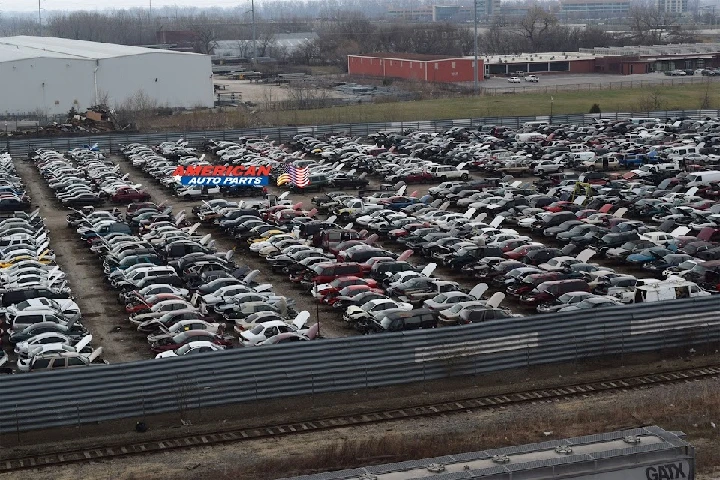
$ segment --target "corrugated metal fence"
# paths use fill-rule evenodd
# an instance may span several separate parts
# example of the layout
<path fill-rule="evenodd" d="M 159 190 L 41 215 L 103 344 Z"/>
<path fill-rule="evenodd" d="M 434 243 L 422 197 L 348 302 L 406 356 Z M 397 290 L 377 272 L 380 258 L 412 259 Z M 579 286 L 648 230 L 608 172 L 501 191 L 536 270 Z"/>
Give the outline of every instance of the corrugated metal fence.
<path fill-rule="evenodd" d="M 520 128 L 525 122 L 541 120 L 551 120 L 555 124 L 568 124 L 585 125 L 595 122 L 597 118 L 614 120 L 632 117 L 647 117 L 664 119 L 682 117 L 696 119 L 720 116 L 720 110 L 684 110 L 680 111 L 661 111 L 651 112 L 562 115 L 515 117 L 494 117 L 406 122 L 395 122 L 286 127 L 186 132 L 169 132 L 146 134 L 115 133 L 90 136 L 79 136 L 9 139 L 0 144 L 0 148 L 7 148 L 13 155 L 25 155 L 34 148 L 49 148 L 65 150 L 84 144 L 98 143 L 101 149 L 116 153 L 120 144 L 137 142 L 151 145 L 183 138 L 198 147 L 205 139 L 227 140 L 232 141 L 242 137 L 267 137 L 278 142 L 287 142 L 298 134 L 312 135 L 343 134 L 354 136 L 364 136 L 380 131 L 404 131 L 410 129 L 415 129 L 439 132 L 454 127 L 463 127 L 476 128 L 482 125 L 499 125 Z"/>
<path fill-rule="evenodd" d="M 244 348 L 197 356 L 7 376 L 0 378 L 0 431 L 21 431 L 56 426 L 72 425 L 176 411 L 249 401 L 423 381 L 552 363 L 573 362 L 600 356 L 619 358 L 626 354 L 641 352 L 662 352 L 672 348 L 694 346 L 699 352 L 714 351 L 720 343 L 720 319 L 717 315 L 720 296 L 658 303 L 650 303 L 593 311 L 506 319 L 474 325 L 413 332 L 303 342 L 299 344 Z"/>

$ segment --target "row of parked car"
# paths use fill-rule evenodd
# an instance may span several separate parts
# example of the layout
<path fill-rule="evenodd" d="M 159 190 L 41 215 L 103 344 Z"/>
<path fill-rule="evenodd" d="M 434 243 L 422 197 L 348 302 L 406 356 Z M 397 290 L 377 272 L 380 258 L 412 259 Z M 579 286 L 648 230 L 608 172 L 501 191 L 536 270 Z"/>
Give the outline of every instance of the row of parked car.
<path fill-rule="evenodd" d="M 292 300 L 273 294 L 272 285 L 256 283 L 257 271 L 250 272 L 232 262 L 233 251 L 218 253 L 210 235 L 201 236 L 196 234 L 199 224 L 188 225 L 184 211 L 173 215 L 171 207 L 147 202 L 137 202 L 129 205 L 125 212 L 100 210 L 89 207 L 68 213 L 68 225 L 77 230 L 80 239 L 101 261 L 109 286 L 117 291 L 118 300 L 129 316 L 129 323 L 147 338 L 150 349 L 159 358 L 189 355 L 225 349 L 236 345 L 232 331 L 226 333 L 227 321 L 253 323 L 253 314 L 269 311 L 285 315 L 295 315 Z M 76 162 L 67 159 L 47 161 L 38 158 L 36 164 L 42 175 L 50 181 L 64 176 L 68 166 L 79 176 L 84 177 L 105 169 L 114 170 L 118 167 L 108 160 Z M 283 337 L 268 330 L 241 336 L 239 345 L 265 345 L 283 342 Z M 296 335 L 310 338 L 313 333 L 304 328 L 310 315 L 301 312 L 295 320 Z"/>
<path fill-rule="evenodd" d="M 3 373 L 24 372 L 87 365 L 101 361 L 102 348 L 94 349 L 90 346 L 92 336 L 82 323 L 81 311 L 74 301 L 64 273 L 55 263 L 55 253 L 50 247 L 49 232 L 38 210 L 31 212 L 17 210 L 3 213 L 0 219 L 0 283 L 2 287 L 0 299 L 0 310 L 2 314 L 3 343 L 10 347 L 3 350 L 0 357 Z M 24 186 L 9 156 L 3 154 L 0 158 L 0 182 L 4 191 L 16 198 L 27 198 Z M 16 363 L 15 369 L 9 365 L 14 359 Z"/>

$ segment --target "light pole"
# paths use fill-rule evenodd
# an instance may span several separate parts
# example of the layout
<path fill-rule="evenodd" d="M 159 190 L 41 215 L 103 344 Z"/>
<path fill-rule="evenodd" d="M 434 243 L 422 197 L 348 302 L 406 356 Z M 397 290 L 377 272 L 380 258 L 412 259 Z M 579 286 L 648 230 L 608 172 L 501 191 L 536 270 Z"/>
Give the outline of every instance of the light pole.
<path fill-rule="evenodd" d="M 4 122 L 5 126 L 6 145 L 7 154 L 8 153 L 10 153 L 9 139 L 8 132 L 8 124 L 7 120 Z"/>
<path fill-rule="evenodd" d="M 474 24 L 474 95 L 478 94 L 478 56 L 478 33 L 477 12 L 478 0 L 474 0 L 474 10 L 473 14 Z"/>
<path fill-rule="evenodd" d="M 42 37 L 42 27 L 41 8 L 41 0 L 38 0 L 38 14 L 39 32 L 39 36 Z"/>
<path fill-rule="evenodd" d="M 550 106 L 550 114 L 549 123 L 552 124 L 553 108 L 554 99 L 551 95 Z"/>
<path fill-rule="evenodd" d="M 257 53 L 258 55 L 257 49 L 256 28 L 255 15 L 254 0 L 251 0 L 252 27 L 252 37 L 254 56 L 253 61 L 254 65 L 257 61 Z"/>

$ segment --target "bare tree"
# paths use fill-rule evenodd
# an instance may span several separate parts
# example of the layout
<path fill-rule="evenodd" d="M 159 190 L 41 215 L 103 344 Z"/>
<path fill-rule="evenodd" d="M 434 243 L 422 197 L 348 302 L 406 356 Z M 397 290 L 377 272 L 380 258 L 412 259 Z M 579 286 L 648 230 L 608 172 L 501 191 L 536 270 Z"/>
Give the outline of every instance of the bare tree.
<path fill-rule="evenodd" d="M 519 26 L 523 36 L 527 39 L 532 52 L 538 52 L 543 44 L 544 38 L 558 23 L 557 17 L 539 5 L 535 5 L 529 9 L 528 13 L 521 20 Z"/>

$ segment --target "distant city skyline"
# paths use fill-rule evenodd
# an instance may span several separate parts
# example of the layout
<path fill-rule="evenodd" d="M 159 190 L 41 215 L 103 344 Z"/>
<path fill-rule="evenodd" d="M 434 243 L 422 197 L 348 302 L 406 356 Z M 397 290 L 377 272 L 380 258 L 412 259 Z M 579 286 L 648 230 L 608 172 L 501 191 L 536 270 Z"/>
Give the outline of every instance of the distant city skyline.
<path fill-rule="evenodd" d="M 42 9 L 48 11 L 58 10 L 62 11 L 85 10 L 105 10 L 139 8 L 149 9 L 151 0 L 116 0 L 111 2 L 95 0 L 41 0 Z M 240 7 L 249 4 L 251 0 L 211 0 L 207 3 L 194 0 L 152 0 L 152 8 L 177 7 L 185 8 L 190 7 L 210 8 L 215 7 L 227 8 Z M 10 11 L 17 12 L 38 12 L 38 0 L 0 0 L 0 12 Z"/>

